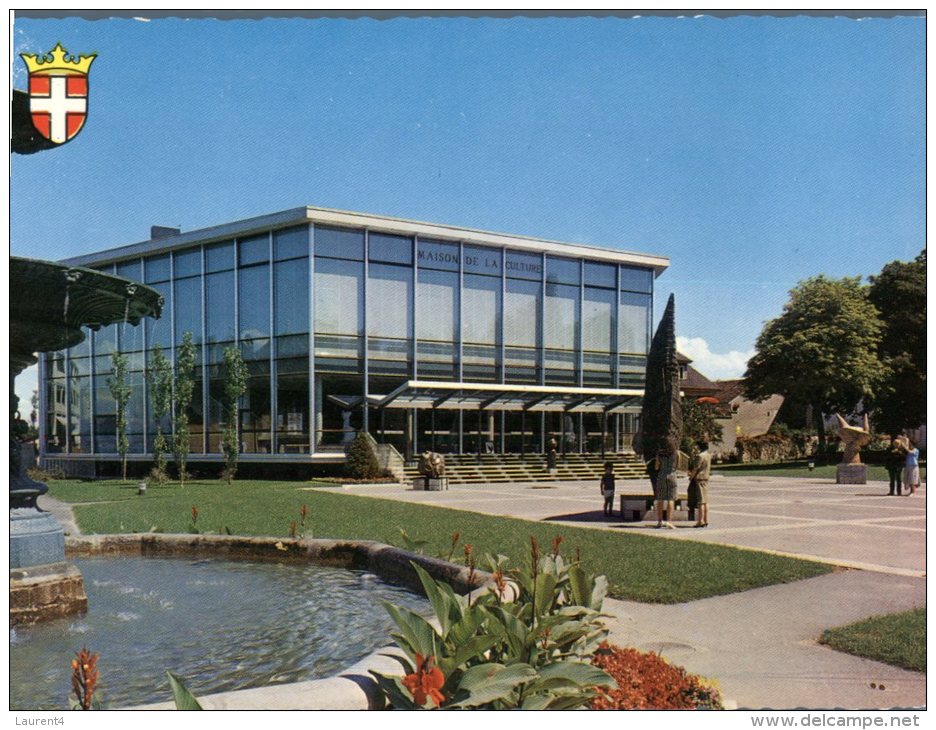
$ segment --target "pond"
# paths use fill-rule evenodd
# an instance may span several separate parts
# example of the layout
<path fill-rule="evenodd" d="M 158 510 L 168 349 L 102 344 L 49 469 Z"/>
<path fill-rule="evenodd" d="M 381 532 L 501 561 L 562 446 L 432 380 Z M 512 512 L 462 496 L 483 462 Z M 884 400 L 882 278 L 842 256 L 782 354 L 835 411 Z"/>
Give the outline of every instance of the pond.
<path fill-rule="evenodd" d="M 371 573 L 306 564 L 130 557 L 92 558 L 73 560 L 83 574 L 89 601 L 89 614 L 10 630 L 10 710 L 64 709 L 69 707 L 71 661 L 83 645 L 99 655 L 99 697 L 108 707 L 119 708 L 172 699 L 165 673 L 169 669 L 197 695 L 323 678 L 334 675 L 375 650 L 392 643 L 390 632 L 394 625 L 381 602 L 388 601 L 428 614 L 430 605 L 423 597 L 385 582 Z"/>

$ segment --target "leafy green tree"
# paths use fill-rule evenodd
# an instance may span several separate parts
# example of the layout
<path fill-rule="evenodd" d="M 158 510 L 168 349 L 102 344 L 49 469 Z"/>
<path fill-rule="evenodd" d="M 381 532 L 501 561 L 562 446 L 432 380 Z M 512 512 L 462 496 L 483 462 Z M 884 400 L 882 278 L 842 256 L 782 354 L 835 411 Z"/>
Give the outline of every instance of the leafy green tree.
<path fill-rule="evenodd" d="M 238 429 L 238 403 L 240 398 L 246 392 L 249 374 L 240 352 L 237 347 L 228 347 L 223 352 L 225 370 L 223 410 L 225 418 L 225 424 L 222 437 L 222 448 L 225 458 L 226 465 L 224 475 L 228 483 L 231 483 L 237 470 L 237 464 L 240 448 Z"/>
<path fill-rule="evenodd" d="M 886 432 L 893 433 L 923 425 L 926 417 L 926 252 L 924 249 L 912 262 L 894 261 L 885 265 L 879 275 L 870 277 L 869 299 L 880 311 L 884 329 L 879 349 L 879 356 L 886 369 L 885 381 L 872 403 L 875 426 Z"/>
<path fill-rule="evenodd" d="M 154 350 L 148 375 L 150 382 L 151 408 L 156 429 L 153 446 L 154 458 L 154 464 L 151 475 L 158 483 L 166 480 L 166 453 L 170 449 L 165 435 L 162 430 L 163 421 L 169 415 L 172 404 L 173 375 L 171 364 L 164 354 L 161 347 L 157 346 Z"/>
<path fill-rule="evenodd" d="M 187 459 L 190 448 L 189 415 L 188 410 L 191 404 L 193 394 L 197 349 L 193 342 L 193 332 L 184 332 L 182 344 L 178 348 L 174 386 L 175 401 L 174 406 L 174 452 L 179 475 L 180 486 L 184 487 L 186 472 Z"/>
<path fill-rule="evenodd" d="M 861 400 L 876 395 L 883 373 L 878 353 L 882 330 L 878 311 L 869 299 L 867 288 L 861 285 L 859 278 L 828 279 L 821 275 L 801 282 L 793 289 L 781 315 L 766 323 L 756 343 L 756 353 L 750 360 L 743 380 L 746 396 L 760 401 L 774 394 L 800 399 L 811 405 L 821 448 L 825 443 L 825 433 L 822 414 L 837 411 L 852 411 Z"/>
<path fill-rule="evenodd" d="M 683 397 L 682 402 L 683 430 L 682 440 L 680 448 L 686 453 L 690 453 L 695 443 L 699 441 L 714 442 L 721 442 L 723 435 L 723 427 L 716 419 L 713 405 L 705 403 L 699 403 L 696 399 Z"/>
<path fill-rule="evenodd" d="M 127 455 L 129 451 L 129 439 L 127 433 L 127 406 L 132 395 L 132 388 L 127 381 L 128 356 L 115 351 L 111 356 L 112 375 L 107 378 L 107 384 L 111 395 L 115 401 L 116 417 L 116 441 L 117 451 L 121 460 L 122 479 L 127 480 Z"/>
<path fill-rule="evenodd" d="M 351 477 L 357 479 L 371 479 L 380 475 L 380 468 L 376 453 L 367 435 L 363 431 L 358 433 L 347 449 L 346 470 Z"/>

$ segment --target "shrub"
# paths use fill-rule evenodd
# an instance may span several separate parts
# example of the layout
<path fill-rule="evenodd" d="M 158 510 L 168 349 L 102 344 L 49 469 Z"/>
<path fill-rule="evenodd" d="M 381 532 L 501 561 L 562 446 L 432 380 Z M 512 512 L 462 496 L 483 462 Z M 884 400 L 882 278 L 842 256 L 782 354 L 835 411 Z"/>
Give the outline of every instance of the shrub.
<path fill-rule="evenodd" d="M 622 648 L 602 642 L 592 659 L 592 663 L 613 677 L 617 683 L 617 689 L 599 688 L 599 695 L 589 703 L 592 709 L 632 710 L 637 709 L 669 710 L 678 709 L 723 709 L 720 693 L 699 677 L 688 673 L 682 668 L 669 663 L 656 654 L 641 652 L 632 648 Z"/>
<path fill-rule="evenodd" d="M 359 432 L 349 446 L 347 452 L 346 469 L 350 477 L 357 479 L 371 479 L 381 476 L 381 471 L 377 456 L 369 438 L 365 433 Z"/>
<path fill-rule="evenodd" d="M 529 564 L 507 571 L 505 556 L 486 558 L 493 571 L 493 585 L 475 597 L 456 595 L 450 585 L 435 580 L 413 563 L 434 611 L 439 629 L 417 613 L 389 604 L 385 604 L 399 631 L 392 636 L 407 656 L 400 659 L 406 673 L 403 678 L 372 672 L 384 696 L 396 708 L 568 709 L 583 706 L 598 695 L 597 687 L 614 687 L 613 679 L 588 660 L 607 632 L 601 621 L 600 610 L 607 586 L 606 578 L 586 575 L 578 562 L 566 563 L 559 552 L 560 538 L 555 539 L 551 555 L 541 556 L 537 542 L 532 538 Z M 469 544 L 465 546 L 466 563 L 473 574 L 473 555 Z"/>
<path fill-rule="evenodd" d="M 809 456 L 812 450 L 810 440 L 802 435 L 789 435 L 774 433 L 768 433 L 762 435 L 750 437 L 738 437 L 736 441 L 736 449 L 738 461 L 745 463 L 757 461 L 775 462 L 785 459 L 794 459 Z"/>

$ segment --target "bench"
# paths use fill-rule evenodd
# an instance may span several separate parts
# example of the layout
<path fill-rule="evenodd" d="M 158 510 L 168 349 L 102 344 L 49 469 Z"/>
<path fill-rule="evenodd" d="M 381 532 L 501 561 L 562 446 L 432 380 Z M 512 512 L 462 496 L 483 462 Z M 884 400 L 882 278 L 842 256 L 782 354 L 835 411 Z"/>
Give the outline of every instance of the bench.
<path fill-rule="evenodd" d="M 625 521 L 642 521 L 649 513 L 655 520 L 655 499 L 653 494 L 637 493 L 621 493 L 620 498 L 620 509 L 622 517 Z M 663 516 L 667 520 L 682 519 L 688 520 L 688 495 L 677 493 L 674 512 L 684 512 L 684 515 Z"/>

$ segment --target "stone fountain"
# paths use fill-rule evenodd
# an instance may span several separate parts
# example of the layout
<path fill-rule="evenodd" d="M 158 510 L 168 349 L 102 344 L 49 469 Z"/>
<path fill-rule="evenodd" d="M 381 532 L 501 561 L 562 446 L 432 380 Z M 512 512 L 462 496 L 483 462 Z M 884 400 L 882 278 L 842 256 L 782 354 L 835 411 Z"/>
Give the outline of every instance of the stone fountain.
<path fill-rule="evenodd" d="M 25 472 L 33 460 L 33 445 L 22 443 L 12 435 L 16 430 L 18 400 L 14 393 L 15 376 L 37 361 L 35 353 L 61 350 L 79 344 L 85 337 L 82 326 L 94 330 L 120 321 L 136 326 L 146 316 L 160 317 L 163 299 L 157 291 L 129 280 L 88 269 L 29 259 L 10 257 L 10 388 L 11 410 L 10 473 L 10 624 L 31 623 L 86 611 L 87 601 L 80 572 L 64 560 L 64 530 L 50 513 L 41 509 L 36 500 L 49 489 L 46 485 L 31 479 Z"/>

